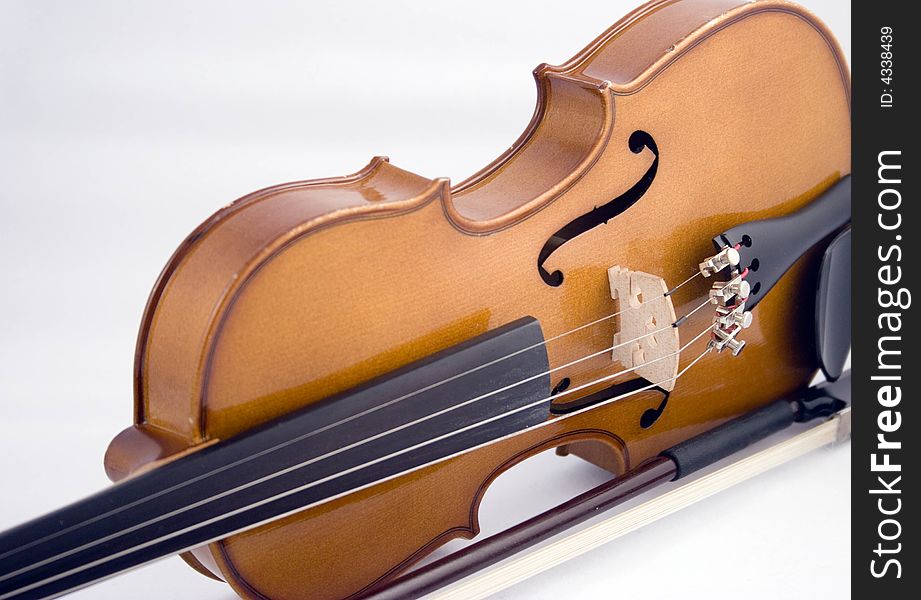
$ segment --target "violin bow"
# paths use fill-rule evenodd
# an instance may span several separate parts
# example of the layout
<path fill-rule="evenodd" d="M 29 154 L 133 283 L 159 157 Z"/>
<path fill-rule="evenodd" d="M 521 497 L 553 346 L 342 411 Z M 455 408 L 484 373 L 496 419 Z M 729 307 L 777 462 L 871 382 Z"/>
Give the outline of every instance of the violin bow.
<path fill-rule="evenodd" d="M 657 457 L 552 509 L 548 510 L 499 533 L 416 569 L 361 596 L 361 600 L 400 600 L 424 597 L 428 600 L 472 600 L 484 598 L 614 540 L 769 470 L 823 447 L 849 440 L 851 428 L 850 395 L 850 373 L 835 382 L 810 388 L 799 398 L 778 400 L 665 450 Z M 540 544 L 642 494 L 697 473 L 793 425 L 816 420 L 823 422 L 722 467 L 681 483 L 663 494 L 628 510 L 610 516 L 544 545 Z"/>

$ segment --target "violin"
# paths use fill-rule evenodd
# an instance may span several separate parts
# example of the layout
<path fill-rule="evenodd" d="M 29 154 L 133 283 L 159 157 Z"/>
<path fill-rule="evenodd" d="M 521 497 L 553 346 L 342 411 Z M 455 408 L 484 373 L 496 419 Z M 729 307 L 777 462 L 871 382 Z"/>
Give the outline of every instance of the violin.
<path fill-rule="evenodd" d="M 615 498 L 625 497 L 625 483 L 670 481 L 768 431 L 841 410 L 838 398 L 804 394 L 818 369 L 832 381 L 842 375 L 848 340 L 815 334 L 850 310 L 840 292 L 842 248 L 849 248 L 850 82 L 845 60 L 831 33 L 806 10 L 775 0 L 654 0 L 629 14 L 560 66 L 536 68 L 537 104 L 532 120 L 509 150 L 461 183 L 414 174 L 379 156 L 351 175 L 283 184 L 254 192 L 217 211 L 181 242 L 155 283 L 142 317 L 134 366 L 134 422 L 111 441 L 105 456 L 105 470 L 116 486 L 0 535 L 0 600 L 55 597 L 163 557 L 178 554 L 194 569 L 227 582 L 242 598 L 275 600 L 415 597 L 433 588 L 406 583 L 414 567 L 451 539 L 477 536 L 479 503 L 494 480 L 523 461 L 549 449 L 589 461 L 611 473 Z M 727 432 L 733 439 L 714 452 L 713 431 Z"/>

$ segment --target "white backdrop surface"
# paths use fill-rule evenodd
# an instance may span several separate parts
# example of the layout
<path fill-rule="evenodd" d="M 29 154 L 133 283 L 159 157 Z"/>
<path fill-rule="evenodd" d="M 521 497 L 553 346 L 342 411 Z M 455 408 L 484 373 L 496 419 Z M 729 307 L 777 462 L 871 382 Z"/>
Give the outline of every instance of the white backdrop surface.
<path fill-rule="evenodd" d="M 100 460 L 110 437 L 130 423 L 133 348 L 141 311 L 158 272 L 183 237 L 220 206 L 248 192 L 278 182 L 353 173 L 375 154 L 388 154 L 397 165 L 429 177 L 448 176 L 458 182 L 494 158 L 517 137 L 531 116 L 535 95 L 530 70 L 540 62 L 561 63 L 633 7 L 633 1 L 500 3 L 494 2 L 96 1 L 0 0 L 0 482 L 0 530 L 105 487 Z M 509 599 L 609 598 L 837 598 L 849 596 L 850 453 L 848 446 L 822 451 L 749 482 L 497 595 Z M 483 504 L 482 525 L 493 532 L 604 480 L 601 472 L 583 462 L 546 455 L 535 458 L 499 480 Z M 74 598 L 185 598 L 230 600 L 230 588 L 197 575 L 174 557 L 74 594 Z M 803 2 L 831 26 L 847 52 L 850 39 L 849 2 L 812 0 Z"/>

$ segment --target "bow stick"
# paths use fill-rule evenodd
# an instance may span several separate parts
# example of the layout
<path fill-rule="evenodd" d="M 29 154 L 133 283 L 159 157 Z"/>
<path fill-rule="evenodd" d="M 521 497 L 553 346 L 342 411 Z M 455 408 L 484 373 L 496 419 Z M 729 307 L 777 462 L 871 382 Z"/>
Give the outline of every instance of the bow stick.
<path fill-rule="evenodd" d="M 362 600 L 391 600 L 426 597 L 432 600 L 443 600 L 483 598 L 644 526 L 739 483 L 821 447 L 846 440 L 850 435 L 850 380 L 849 375 L 834 383 L 808 389 L 803 396 L 792 400 L 779 400 L 663 451 L 659 456 L 556 507 L 434 562 L 425 565 L 362 596 Z M 748 447 L 798 422 L 807 422 L 824 418 L 822 423 L 702 477 L 689 481 L 650 501 L 601 521 L 538 549 L 531 549 L 540 543 L 654 488 L 682 479 Z"/>

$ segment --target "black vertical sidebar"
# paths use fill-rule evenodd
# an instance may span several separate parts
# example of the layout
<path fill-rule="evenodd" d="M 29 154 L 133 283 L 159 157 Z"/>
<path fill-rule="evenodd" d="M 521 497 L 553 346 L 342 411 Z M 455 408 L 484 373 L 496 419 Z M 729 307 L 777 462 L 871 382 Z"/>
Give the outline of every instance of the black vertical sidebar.
<path fill-rule="evenodd" d="M 898 599 L 918 596 L 921 571 L 915 559 L 920 537 L 917 530 L 918 496 L 908 490 L 918 489 L 921 433 L 916 405 L 921 399 L 921 365 L 916 347 L 921 341 L 914 302 L 921 302 L 918 280 L 921 268 L 917 238 L 921 233 L 921 217 L 918 212 L 916 147 L 918 99 L 915 91 L 919 74 L 916 51 L 921 25 L 908 15 L 915 3 L 893 0 L 853 1 L 852 50 L 853 291 L 852 296 L 853 323 L 852 538 L 852 590 L 854 598 Z"/>

